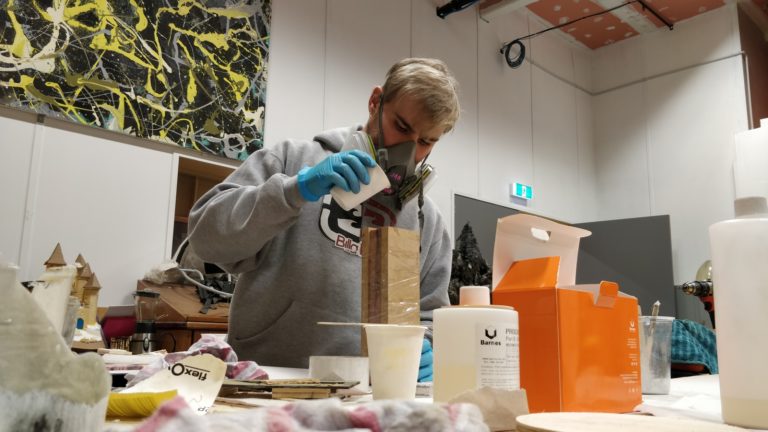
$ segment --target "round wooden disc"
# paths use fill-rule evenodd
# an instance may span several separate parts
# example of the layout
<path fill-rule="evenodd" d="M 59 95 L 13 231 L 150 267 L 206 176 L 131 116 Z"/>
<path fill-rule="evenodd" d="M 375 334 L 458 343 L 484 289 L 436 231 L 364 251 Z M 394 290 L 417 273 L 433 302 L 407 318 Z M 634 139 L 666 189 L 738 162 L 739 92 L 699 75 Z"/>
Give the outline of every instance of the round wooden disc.
<path fill-rule="evenodd" d="M 688 431 L 705 432 L 743 432 L 744 429 L 727 425 L 688 419 L 639 415 L 577 412 L 564 412 L 560 413 L 542 413 L 517 416 L 517 431 L 522 432 L 613 432 L 617 431 L 628 432 L 684 432 Z"/>

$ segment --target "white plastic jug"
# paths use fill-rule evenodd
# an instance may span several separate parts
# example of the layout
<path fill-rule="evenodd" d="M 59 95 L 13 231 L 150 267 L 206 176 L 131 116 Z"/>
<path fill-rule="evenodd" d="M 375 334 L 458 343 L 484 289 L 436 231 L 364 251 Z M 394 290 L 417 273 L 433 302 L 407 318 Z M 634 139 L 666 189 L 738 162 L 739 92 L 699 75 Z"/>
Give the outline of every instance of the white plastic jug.
<path fill-rule="evenodd" d="M 717 323 L 716 329 L 722 413 L 725 423 L 752 428 L 768 428 L 768 367 L 768 344 L 765 333 L 768 323 L 768 208 L 765 197 L 749 197 L 736 200 L 736 219 L 714 223 L 709 230 L 711 247 L 713 284 Z"/>
<path fill-rule="evenodd" d="M 435 402 L 447 402 L 464 392 L 486 387 L 511 391 L 520 389 L 519 348 L 519 323 L 517 311 L 508 306 L 488 305 L 483 306 L 467 305 L 440 308 L 434 311 L 434 381 L 433 388 Z"/>

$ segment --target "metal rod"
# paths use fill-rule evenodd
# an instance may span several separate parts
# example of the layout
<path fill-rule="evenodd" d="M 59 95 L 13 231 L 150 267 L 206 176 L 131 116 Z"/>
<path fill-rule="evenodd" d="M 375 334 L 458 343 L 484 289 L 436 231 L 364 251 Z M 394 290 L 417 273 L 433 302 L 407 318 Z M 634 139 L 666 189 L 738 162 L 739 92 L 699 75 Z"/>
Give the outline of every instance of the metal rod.
<path fill-rule="evenodd" d="M 642 0 L 637 0 L 642 6 L 644 10 L 648 10 L 659 20 L 671 30 L 673 30 L 673 26 L 674 24 L 668 21 L 656 11 Z"/>

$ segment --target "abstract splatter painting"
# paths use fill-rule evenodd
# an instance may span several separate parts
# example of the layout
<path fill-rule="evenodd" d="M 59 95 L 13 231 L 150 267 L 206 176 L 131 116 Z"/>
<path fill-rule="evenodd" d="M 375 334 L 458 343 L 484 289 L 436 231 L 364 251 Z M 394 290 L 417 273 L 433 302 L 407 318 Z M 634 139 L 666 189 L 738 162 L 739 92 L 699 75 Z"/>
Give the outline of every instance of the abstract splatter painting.
<path fill-rule="evenodd" d="M 88 125 L 170 143 L 204 152 L 241 160 L 263 146 L 263 133 L 271 7 L 270 0 L 0 0 L 0 103 Z"/>

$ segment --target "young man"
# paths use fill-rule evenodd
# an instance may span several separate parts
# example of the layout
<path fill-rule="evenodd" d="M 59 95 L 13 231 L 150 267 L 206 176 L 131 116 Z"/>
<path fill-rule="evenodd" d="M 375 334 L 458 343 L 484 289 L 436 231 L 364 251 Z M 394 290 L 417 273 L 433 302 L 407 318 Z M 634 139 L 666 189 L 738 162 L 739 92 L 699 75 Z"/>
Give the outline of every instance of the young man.
<path fill-rule="evenodd" d="M 368 102 L 369 119 L 364 126 L 335 129 L 322 133 L 310 141 L 286 141 L 252 154 L 233 174 L 202 197 L 190 212 L 190 244 L 201 259 L 240 275 L 231 305 L 228 340 L 241 359 L 251 359 L 267 366 L 307 367 L 309 355 L 360 355 L 360 329 L 355 327 L 317 326 L 318 321 L 356 322 L 360 321 L 360 235 L 362 226 L 394 226 L 421 231 L 420 280 L 422 321 L 431 322 L 432 310 L 448 304 L 447 290 L 451 265 L 451 246 L 447 230 L 436 206 L 417 190 L 408 200 L 397 195 L 399 181 L 414 174 L 415 165 L 424 161 L 442 135 L 452 129 L 460 114 L 456 81 L 442 61 L 431 59 L 405 59 L 392 66 L 382 87 L 374 87 Z M 344 212 L 328 193 L 334 185 L 355 192 L 369 181 L 367 168 L 386 158 L 387 167 L 401 168 L 387 171 L 394 188 L 381 192 L 356 208 Z M 420 375 L 422 380 L 431 375 L 431 351 L 426 342 Z M 364 133 L 365 139 L 355 141 L 351 135 Z"/>

